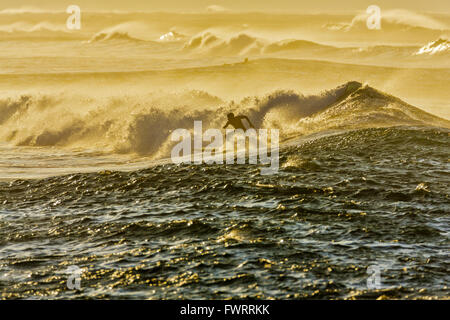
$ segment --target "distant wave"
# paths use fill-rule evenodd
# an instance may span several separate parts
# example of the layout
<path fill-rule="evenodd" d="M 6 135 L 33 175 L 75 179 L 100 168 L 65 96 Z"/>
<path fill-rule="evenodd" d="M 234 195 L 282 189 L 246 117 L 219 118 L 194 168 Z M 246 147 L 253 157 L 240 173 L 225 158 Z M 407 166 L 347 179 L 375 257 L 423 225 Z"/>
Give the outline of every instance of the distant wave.
<path fill-rule="evenodd" d="M 105 100 L 65 95 L 45 96 L 27 95 L 0 99 L 0 140 L 16 145 L 31 146 L 52 146 L 86 148 L 118 153 L 133 153 L 160 158 L 169 155 L 172 144 L 169 139 L 171 131 L 177 128 L 192 129 L 194 120 L 203 120 L 204 129 L 222 127 L 227 112 L 246 113 L 257 127 L 280 128 L 283 137 L 319 132 L 331 129 L 348 129 L 402 125 L 432 125 L 450 128 L 450 122 L 429 114 L 398 99 L 357 82 L 351 82 L 317 95 L 306 96 L 292 91 L 278 91 L 263 97 L 249 97 L 238 103 L 223 101 L 219 98 L 203 92 L 195 91 L 178 94 L 158 95 L 151 95 L 136 97 L 113 97 Z"/>
<path fill-rule="evenodd" d="M 202 55 L 225 56 L 256 56 L 271 55 L 297 58 L 337 60 L 351 61 L 357 58 L 368 59 L 372 58 L 377 60 L 381 55 L 386 61 L 391 62 L 397 59 L 398 61 L 405 62 L 405 58 L 410 58 L 420 48 L 417 46 L 389 46 L 351 47 L 338 47 L 300 39 L 289 39 L 277 41 L 271 41 L 242 33 L 227 38 L 223 38 L 211 32 L 204 32 L 190 38 L 184 45 L 184 50 L 190 53 Z"/>
<path fill-rule="evenodd" d="M 259 53 L 264 46 L 263 40 L 257 38 L 246 34 L 239 34 L 226 39 L 224 39 L 210 32 L 206 32 L 193 37 L 184 45 L 185 49 L 194 50 L 199 53 L 204 53 L 220 55 Z"/>
<path fill-rule="evenodd" d="M 274 53 L 283 51 L 306 50 L 313 50 L 330 49 L 337 50 L 338 48 L 331 46 L 319 44 L 311 41 L 301 40 L 282 40 L 284 41 L 279 41 L 266 45 L 263 49 L 263 53 Z"/>
<path fill-rule="evenodd" d="M 94 35 L 88 42 L 89 43 L 105 41 L 119 40 L 124 41 L 129 41 L 136 42 L 145 41 L 130 36 L 128 33 L 124 32 L 114 31 L 116 32 L 101 32 Z"/>
<path fill-rule="evenodd" d="M 205 32 L 198 35 L 194 36 L 185 43 L 184 48 L 199 53 L 204 53 L 218 55 L 222 55 L 267 54 L 283 52 L 299 51 L 327 50 L 331 49 L 338 50 L 338 48 L 331 46 L 319 44 L 311 41 L 292 39 L 277 41 L 273 42 L 246 34 L 242 33 L 226 38 L 222 38 L 210 32 Z"/>
<path fill-rule="evenodd" d="M 415 54 L 418 55 L 431 55 L 449 53 L 450 51 L 450 42 L 449 40 L 441 38 L 437 40 L 429 43 L 423 47 L 418 50 Z"/>
<path fill-rule="evenodd" d="M 48 39 L 65 41 L 63 40 L 84 39 L 82 34 L 68 30 L 64 24 L 60 24 L 44 21 L 37 23 L 23 22 L 25 21 L 19 21 L 14 23 L 4 25 L 0 25 L 0 38 L 3 40 L 44 40 Z"/>
<path fill-rule="evenodd" d="M 440 39 L 422 48 L 416 45 L 377 45 L 356 47 L 341 47 L 300 39 L 270 40 L 243 33 L 236 34 L 226 38 L 211 32 L 203 32 L 192 37 L 184 43 L 183 51 L 187 53 L 202 56 L 211 56 L 222 57 L 229 56 L 259 57 L 264 56 L 300 59 L 316 59 L 349 63 L 354 63 L 361 60 L 364 64 L 377 64 L 393 66 L 407 66 L 411 65 L 430 66 L 448 67 L 449 61 L 444 58 L 443 53 L 448 52 L 449 44 L 448 40 Z"/>
<path fill-rule="evenodd" d="M 416 28 L 441 31 L 450 30 L 450 26 L 446 23 L 424 14 L 421 14 L 406 10 L 396 9 L 398 10 L 383 10 L 381 14 L 381 24 L 382 29 L 391 30 L 401 30 L 407 28 Z M 354 17 L 352 21 L 348 23 L 336 23 L 326 24 L 324 27 L 329 30 L 334 31 L 344 31 L 346 32 L 354 30 L 367 30 L 367 26 L 366 23 L 369 16 L 367 13 L 363 13 Z"/>
<path fill-rule="evenodd" d="M 110 27 L 106 28 L 94 34 L 88 42 L 90 43 L 94 42 L 105 41 L 119 41 L 140 42 L 151 41 L 150 37 L 147 35 L 150 30 L 148 25 L 144 23 L 136 21 L 131 21 L 123 23 Z"/>
<path fill-rule="evenodd" d="M 213 13 L 219 13 L 230 12 L 230 10 L 220 5 L 211 5 L 206 8 L 207 13 L 208 12 Z"/>
<path fill-rule="evenodd" d="M 63 10 L 58 11 L 54 10 L 46 10 L 31 6 L 21 6 L 23 7 L 15 8 L 9 8 L 0 10 L 0 14 L 15 14 L 34 13 L 55 13 L 66 12 Z"/>
<path fill-rule="evenodd" d="M 0 32 L 14 33 L 15 32 L 29 32 L 27 33 L 43 31 L 63 32 L 67 32 L 68 30 L 64 24 L 56 24 L 44 21 L 36 24 L 25 22 L 17 22 L 12 24 L 6 25 L 0 25 Z"/>

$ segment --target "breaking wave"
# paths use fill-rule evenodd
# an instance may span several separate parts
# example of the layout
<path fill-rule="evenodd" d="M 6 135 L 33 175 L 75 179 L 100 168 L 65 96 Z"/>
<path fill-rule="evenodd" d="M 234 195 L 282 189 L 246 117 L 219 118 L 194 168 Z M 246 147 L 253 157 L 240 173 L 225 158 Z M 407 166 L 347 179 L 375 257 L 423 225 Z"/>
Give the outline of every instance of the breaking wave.
<path fill-rule="evenodd" d="M 440 38 L 437 40 L 429 43 L 423 47 L 418 51 L 414 54 L 419 55 L 431 55 L 449 53 L 450 51 L 450 42 L 449 40 Z"/>
<path fill-rule="evenodd" d="M 389 45 L 379 45 L 363 47 L 338 47 L 306 40 L 298 39 L 290 39 L 271 41 L 267 39 L 255 37 L 245 33 L 237 34 L 228 38 L 224 38 L 211 32 L 204 32 L 190 38 L 184 45 L 184 50 L 190 53 L 211 56 L 234 56 L 239 55 L 248 57 L 251 56 L 284 56 L 294 58 L 319 58 L 330 60 L 338 60 L 340 59 L 353 61 L 357 58 L 373 58 L 396 59 L 403 62 L 412 56 L 416 57 L 416 61 L 423 54 L 432 55 L 445 52 L 449 49 L 450 45 L 448 41 L 444 39 L 440 39 L 430 43 L 422 48 L 415 46 Z"/>
<path fill-rule="evenodd" d="M 91 43 L 91 42 L 108 41 L 117 40 L 133 42 L 140 42 L 149 41 L 152 39 L 148 35 L 151 30 L 148 25 L 142 22 L 133 21 L 129 21 L 106 28 L 94 34 L 88 42 Z"/>
<path fill-rule="evenodd" d="M 294 91 L 277 91 L 262 97 L 248 97 L 237 103 L 224 101 L 220 98 L 201 91 L 191 91 L 174 94 L 151 94 L 139 96 L 120 96 L 101 99 L 63 94 L 47 95 L 25 95 L 0 99 L 0 139 L 13 145 L 26 146 L 53 146 L 99 150 L 106 152 L 146 155 L 156 159 L 169 156 L 172 145 L 170 135 L 173 130 L 179 128 L 192 129 L 194 120 L 203 120 L 203 130 L 210 128 L 221 128 L 226 121 L 226 113 L 231 112 L 247 114 L 257 127 L 279 128 L 283 139 L 291 136 L 309 134 L 329 130 L 337 130 L 405 125 L 450 127 L 450 122 L 429 114 L 398 99 L 357 82 L 350 82 L 318 95 L 306 96 Z"/>
<path fill-rule="evenodd" d="M 166 42 L 177 41 L 185 40 L 186 36 L 173 30 L 172 30 L 160 36 L 158 40 Z"/>

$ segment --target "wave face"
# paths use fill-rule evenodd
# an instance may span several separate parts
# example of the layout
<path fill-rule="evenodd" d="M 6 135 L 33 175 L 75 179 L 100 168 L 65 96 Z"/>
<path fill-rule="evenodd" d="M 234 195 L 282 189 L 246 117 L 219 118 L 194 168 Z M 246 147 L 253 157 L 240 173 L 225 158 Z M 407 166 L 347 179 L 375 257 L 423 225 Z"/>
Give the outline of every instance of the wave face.
<path fill-rule="evenodd" d="M 445 280 L 448 258 L 440 245 L 448 240 L 448 142 L 450 130 L 433 128 L 394 128 L 364 129 L 323 137 L 282 149 L 279 175 L 261 177 L 255 165 L 207 166 L 166 164 L 131 172 L 80 173 L 40 180 L 18 180 L 7 183 L 0 181 L 0 238 L 3 281 L 2 295 L 11 298 L 31 298 L 42 296 L 57 298 L 73 298 L 74 293 L 66 288 L 66 266 L 76 265 L 83 269 L 82 290 L 75 294 L 77 298 L 149 298 L 148 286 L 154 299 L 256 298 L 375 299 L 379 297 L 404 299 L 423 298 L 448 298 Z M 367 267 L 375 265 L 382 269 L 381 287 L 375 290 L 367 290 Z M 34 251 L 32 256 L 21 256 L 22 248 Z M 275 290 L 260 290 L 262 283 Z M 61 255 L 61 246 L 72 249 Z"/>

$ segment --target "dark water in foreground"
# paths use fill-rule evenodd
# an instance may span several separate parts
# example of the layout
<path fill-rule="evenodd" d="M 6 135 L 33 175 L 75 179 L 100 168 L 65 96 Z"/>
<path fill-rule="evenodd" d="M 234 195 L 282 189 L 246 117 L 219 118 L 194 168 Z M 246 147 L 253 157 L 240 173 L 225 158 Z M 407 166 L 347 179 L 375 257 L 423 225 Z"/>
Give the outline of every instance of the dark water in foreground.
<path fill-rule="evenodd" d="M 449 130 L 433 128 L 391 128 L 359 130 L 325 138 L 281 150 L 279 175 L 260 176 L 258 167 L 250 165 L 216 166 L 162 165 L 134 172 L 110 172 L 75 174 L 38 180 L 23 180 L 0 183 L 0 291 L 3 298 L 134 298 L 150 299 L 297 298 L 331 299 L 358 298 L 448 298 L 450 231 L 449 185 L 450 181 L 449 148 Z M 67 268 L 73 265 L 83 268 L 80 291 L 67 289 Z M 369 265 L 380 269 L 380 289 L 370 289 L 367 285 Z"/>

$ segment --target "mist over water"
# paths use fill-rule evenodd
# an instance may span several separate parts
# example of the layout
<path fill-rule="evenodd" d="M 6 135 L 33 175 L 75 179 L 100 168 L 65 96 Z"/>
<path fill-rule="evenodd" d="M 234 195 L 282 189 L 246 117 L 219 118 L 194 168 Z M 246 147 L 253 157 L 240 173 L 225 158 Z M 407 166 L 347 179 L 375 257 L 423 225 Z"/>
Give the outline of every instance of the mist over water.
<path fill-rule="evenodd" d="M 448 152 L 450 129 L 450 17 L 444 14 L 423 14 L 402 10 L 388 10 L 382 21 L 382 30 L 367 30 L 365 14 L 329 14 L 325 15 L 219 12 L 213 8 L 207 13 L 84 12 L 81 31 L 66 29 L 67 14 L 59 12 L 0 11 L 0 290 L 3 298 L 100 298 L 193 299 L 255 298 L 259 299 L 448 298 L 449 203 L 448 198 L 449 173 Z M 194 121 L 202 121 L 204 130 L 223 127 L 229 112 L 248 116 L 257 128 L 280 129 L 280 171 L 274 176 L 260 176 L 261 165 L 173 165 L 170 160 L 172 131 L 181 128 L 193 131 Z M 66 285 L 68 266 L 82 267 L 81 291 L 70 291 Z M 378 266 L 381 271 L 381 288 L 367 288 L 368 267 Z"/>

